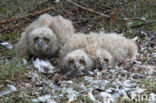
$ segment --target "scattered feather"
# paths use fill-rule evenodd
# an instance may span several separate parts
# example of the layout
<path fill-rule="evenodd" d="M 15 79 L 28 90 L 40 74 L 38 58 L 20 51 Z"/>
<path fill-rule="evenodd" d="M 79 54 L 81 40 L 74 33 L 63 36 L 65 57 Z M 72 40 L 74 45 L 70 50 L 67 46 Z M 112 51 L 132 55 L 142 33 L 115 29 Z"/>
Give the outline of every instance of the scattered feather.
<path fill-rule="evenodd" d="M 58 103 L 56 101 L 52 99 L 51 95 L 44 95 L 46 96 L 41 96 L 36 99 L 32 99 L 32 102 L 38 103 L 39 102 L 43 102 L 46 103 L 44 102 L 49 103 Z"/>
<path fill-rule="evenodd" d="M 27 65 L 25 64 L 27 64 L 27 60 L 25 59 L 21 59 L 23 60 L 23 64 Z"/>
<path fill-rule="evenodd" d="M 139 18 L 144 21 L 147 19 L 144 17 Z"/>
<path fill-rule="evenodd" d="M 58 3 L 62 0 L 55 0 L 55 3 Z"/>
<path fill-rule="evenodd" d="M 9 90 L 8 88 L 8 90 L 0 91 L 0 97 L 4 96 L 5 95 L 9 94 L 15 91 L 17 91 L 16 87 L 12 85 L 8 85 Z"/>
<path fill-rule="evenodd" d="M 48 60 L 44 61 L 45 60 L 41 60 L 38 58 L 34 61 L 33 62 L 34 67 L 38 69 L 39 72 L 44 73 L 53 73 L 54 68 L 53 64 L 52 66 L 51 64 Z"/>
<path fill-rule="evenodd" d="M 1 45 L 7 48 L 8 49 L 13 49 L 13 46 L 7 42 L 1 42 L 0 45 Z"/>

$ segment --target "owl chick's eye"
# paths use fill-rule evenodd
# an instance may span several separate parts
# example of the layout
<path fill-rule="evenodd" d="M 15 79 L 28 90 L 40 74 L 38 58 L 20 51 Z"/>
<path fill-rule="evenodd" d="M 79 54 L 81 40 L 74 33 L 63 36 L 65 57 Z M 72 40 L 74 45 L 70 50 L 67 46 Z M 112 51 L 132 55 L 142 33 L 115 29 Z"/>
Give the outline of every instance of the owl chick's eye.
<path fill-rule="evenodd" d="M 69 63 L 70 64 L 74 64 L 74 60 L 70 60 Z"/>
<path fill-rule="evenodd" d="M 108 63 L 110 61 L 106 58 L 104 58 L 104 61 Z"/>
<path fill-rule="evenodd" d="M 39 38 L 37 37 L 35 37 L 34 40 L 35 44 L 37 42 Z"/>
<path fill-rule="evenodd" d="M 80 60 L 79 63 L 83 65 L 85 65 L 85 61 L 84 60 Z"/>
<path fill-rule="evenodd" d="M 49 43 L 49 39 L 45 37 L 43 39 L 45 43 Z"/>

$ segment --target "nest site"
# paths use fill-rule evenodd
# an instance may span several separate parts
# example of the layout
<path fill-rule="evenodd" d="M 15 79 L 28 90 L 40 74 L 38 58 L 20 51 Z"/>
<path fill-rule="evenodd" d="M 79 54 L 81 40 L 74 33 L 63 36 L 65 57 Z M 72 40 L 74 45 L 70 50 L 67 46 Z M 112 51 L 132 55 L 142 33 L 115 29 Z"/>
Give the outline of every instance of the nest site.
<path fill-rule="evenodd" d="M 148 1 L 139 0 L 135 1 L 123 1 L 118 0 L 114 1 L 112 0 L 108 1 L 104 0 L 80 0 L 82 1 L 75 0 L 71 1 L 67 0 L 54 1 L 50 0 L 42 0 L 36 1 L 26 0 L 28 1 L 20 0 L 8 0 L 4 1 L 0 1 L 0 11 L 2 12 L 0 15 L 0 33 L 1 43 L 5 41 L 6 42 L 12 44 L 8 46 L 0 45 L 0 102 L 46 102 L 59 103 L 63 102 L 72 103 L 96 103 L 123 102 L 138 102 L 151 101 L 154 103 L 156 92 L 156 65 L 155 67 L 156 59 L 156 53 L 155 48 L 156 41 L 155 37 L 156 33 L 156 27 L 155 20 L 156 20 L 154 0 Z M 87 75 L 79 77 L 75 77 L 71 79 L 65 77 L 58 72 L 59 68 L 56 61 L 57 57 L 53 58 L 50 60 L 55 69 L 54 73 L 47 74 L 41 73 L 34 67 L 31 60 L 30 61 L 24 60 L 17 55 L 14 49 L 15 43 L 19 40 L 21 32 L 23 32 L 26 27 L 41 14 L 46 13 L 54 16 L 57 15 L 61 15 L 66 18 L 72 21 L 77 32 L 87 33 L 91 31 L 99 32 L 102 28 L 107 32 L 113 32 L 122 33 L 128 38 L 135 39 L 138 47 L 138 52 L 137 59 L 132 62 L 122 62 L 115 65 L 110 69 L 102 71 L 97 70 L 93 71 L 93 75 Z M 141 99 L 138 97 L 145 94 L 145 98 Z M 3 95 L 9 90 L 10 94 Z M 135 98 L 131 99 L 133 95 L 136 95 Z"/>

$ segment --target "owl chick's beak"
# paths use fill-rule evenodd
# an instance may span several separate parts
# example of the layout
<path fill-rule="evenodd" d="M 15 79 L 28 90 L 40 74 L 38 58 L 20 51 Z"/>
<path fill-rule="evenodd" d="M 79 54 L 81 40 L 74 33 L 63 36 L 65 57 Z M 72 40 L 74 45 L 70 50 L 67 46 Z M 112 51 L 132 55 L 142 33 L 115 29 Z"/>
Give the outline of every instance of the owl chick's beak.
<path fill-rule="evenodd" d="M 97 61 L 100 66 L 104 65 L 103 64 L 103 59 L 98 58 Z"/>
<path fill-rule="evenodd" d="M 74 67 L 77 71 L 79 67 L 79 64 L 77 63 L 75 63 Z"/>
<path fill-rule="evenodd" d="M 100 62 L 100 66 L 104 65 L 103 64 L 103 59 L 99 59 L 101 60 L 98 62 Z"/>
<path fill-rule="evenodd" d="M 44 41 L 40 39 L 38 41 L 38 45 L 41 46 L 44 44 Z"/>
<path fill-rule="evenodd" d="M 102 70 L 104 62 L 103 59 L 99 58 L 97 60 L 97 68 L 100 70 Z"/>
<path fill-rule="evenodd" d="M 108 66 L 108 59 L 104 58 L 106 59 L 102 59 L 100 62 L 100 66 L 101 68 L 106 69 Z"/>

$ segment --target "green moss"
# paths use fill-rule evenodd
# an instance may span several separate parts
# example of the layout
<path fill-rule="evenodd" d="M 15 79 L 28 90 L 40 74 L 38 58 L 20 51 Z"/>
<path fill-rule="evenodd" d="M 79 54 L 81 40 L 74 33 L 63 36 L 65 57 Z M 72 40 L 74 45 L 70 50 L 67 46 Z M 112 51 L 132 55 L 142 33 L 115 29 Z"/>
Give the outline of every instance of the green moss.
<path fill-rule="evenodd" d="M 147 25 L 144 27 L 145 28 L 149 31 L 150 31 L 154 32 L 156 29 L 156 23 L 154 24 L 149 25 L 151 26 Z"/>
<path fill-rule="evenodd" d="M 153 82 L 149 82 L 149 80 L 143 79 L 142 79 L 141 83 L 145 85 L 149 93 L 154 92 L 152 93 L 156 93 L 156 78 L 155 78 L 151 81 Z"/>
<path fill-rule="evenodd" d="M 138 25 L 139 25 L 143 23 L 142 21 L 136 21 L 136 22 L 132 24 L 130 28 L 136 28 L 137 26 Z"/>
<path fill-rule="evenodd" d="M 91 99 L 87 96 L 80 95 L 76 97 L 78 98 L 76 99 L 77 103 L 83 103 L 81 102 L 86 103 L 93 103 Z"/>
<path fill-rule="evenodd" d="M 5 7 L 0 7 L 0 11 L 6 13 L 7 12 L 7 8 Z"/>
<path fill-rule="evenodd" d="M 13 40 L 15 38 L 10 34 L 3 34 L 2 36 L 2 40 Z"/>
<path fill-rule="evenodd" d="M 17 37 L 19 37 L 19 33 L 17 32 L 12 32 L 14 33 L 9 34 L 11 33 L 7 34 L 3 34 L 1 38 L 3 39 L 1 40 L 7 40 L 11 41 L 16 40 Z"/>
<path fill-rule="evenodd" d="M 8 50 L 6 50 L 2 52 L 2 55 L 5 57 L 12 57 L 16 55 L 16 51 L 12 49 Z"/>
<path fill-rule="evenodd" d="M 11 78 L 9 77 L 19 77 L 19 74 L 24 75 L 26 72 L 26 68 L 21 59 L 17 57 L 12 58 L 11 60 L 7 60 L 2 62 L 1 60 L 0 65 L 0 72 L 1 70 L 0 75 L 0 80 L 9 79 Z"/>

